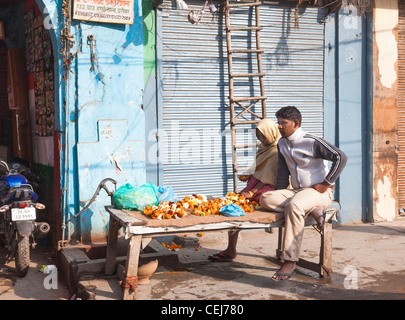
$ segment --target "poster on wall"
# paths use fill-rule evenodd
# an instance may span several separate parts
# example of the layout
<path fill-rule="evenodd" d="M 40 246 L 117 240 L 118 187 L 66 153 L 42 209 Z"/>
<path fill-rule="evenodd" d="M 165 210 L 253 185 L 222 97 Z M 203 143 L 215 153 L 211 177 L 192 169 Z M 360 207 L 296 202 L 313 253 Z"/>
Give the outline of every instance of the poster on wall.
<path fill-rule="evenodd" d="M 3 21 L 0 21 L 0 40 L 5 40 L 5 36 L 4 29 Z"/>
<path fill-rule="evenodd" d="M 133 23 L 133 10 L 134 0 L 74 0 L 73 13 L 73 19 L 80 20 L 102 22 L 108 23 L 131 24 Z"/>

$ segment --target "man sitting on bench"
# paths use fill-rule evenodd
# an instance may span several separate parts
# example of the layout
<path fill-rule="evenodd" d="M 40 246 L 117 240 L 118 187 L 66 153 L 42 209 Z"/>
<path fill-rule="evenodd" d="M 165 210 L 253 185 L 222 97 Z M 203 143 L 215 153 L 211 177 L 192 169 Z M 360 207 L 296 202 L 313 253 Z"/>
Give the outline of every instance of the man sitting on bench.
<path fill-rule="evenodd" d="M 346 165 L 347 157 L 341 150 L 322 139 L 306 133 L 301 128 L 301 121 L 302 117 L 300 111 L 295 106 L 288 106 L 280 109 L 276 114 L 279 129 L 282 137 L 278 144 L 279 160 L 276 190 L 265 193 L 260 197 L 260 206 L 271 211 L 284 212 L 285 224 L 285 231 L 281 258 L 284 262 L 280 269 L 273 275 L 272 279 L 277 281 L 282 280 L 288 280 L 295 272 L 296 263 L 299 259 L 306 215 L 316 207 L 326 208 L 331 204 L 335 182 Z M 324 220 L 323 209 L 319 214 L 311 213 L 318 222 L 318 226 L 322 226 Z M 324 159 L 333 162 L 329 171 Z M 286 189 L 290 182 L 293 189 Z"/>

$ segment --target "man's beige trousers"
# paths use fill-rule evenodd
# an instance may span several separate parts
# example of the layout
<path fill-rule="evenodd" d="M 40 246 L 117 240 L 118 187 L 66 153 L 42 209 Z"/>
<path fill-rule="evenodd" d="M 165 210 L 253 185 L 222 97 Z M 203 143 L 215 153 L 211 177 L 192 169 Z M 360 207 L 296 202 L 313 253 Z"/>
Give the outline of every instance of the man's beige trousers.
<path fill-rule="evenodd" d="M 292 261 L 298 261 L 299 259 L 304 230 L 305 220 L 308 213 L 315 207 L 328 207 L 332 203 L 333 189 L 329 188 L 326 192 L 321 193 L 312 188 L 304 188 L 300 189 L 286 189 L 271 191 L 263 194 L 260 199 L 260 204 L 262 207 L 271 211 L 284 212 L 285 222 L 285 231 L 281 259 Z"/>

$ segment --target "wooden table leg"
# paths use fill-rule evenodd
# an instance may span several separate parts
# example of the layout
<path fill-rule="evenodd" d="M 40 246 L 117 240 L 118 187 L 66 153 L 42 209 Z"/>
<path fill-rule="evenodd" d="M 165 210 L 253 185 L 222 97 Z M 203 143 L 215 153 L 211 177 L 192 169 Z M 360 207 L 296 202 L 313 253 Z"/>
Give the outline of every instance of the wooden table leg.
<path fill-rule="evenodd" d="M 328 222 L 327 221 L 324 225 L 323 233 L 321 235 L 320 261 L 320 276 L 323 277 L 328 277 L 332 275 L 332 254 L 333 250 L 332 245 L 332 223 Z"/>
<path fill-rule="evenodd" d="M 135 291 L 137 283 L 137 278 L 139 258 L 141 246 L 142 235 L 132 235 L 128 243 L 127 258 L 124 277 L 123 281 L 124 285 L 123 290 L 123 300 L 135 299 Z"/>
<path fill-rule="evenodd" d="M 280 261 L 283 248 L 284 236 L 284 227 L 279 227 L 278 230 L 278 248 L 276 250 L 276 256 L 279 261 Z"/>
<path fill-rule="evenodd" d="M 120 226 L 120 224 L 110 215 L 109 225 L 109 229 L 107 243 L 106 261 L 105 266 L 105 275 L 112 275 L 115 271 L 116 267 L 117 245 L 118 237 L 118 233 Z"/>

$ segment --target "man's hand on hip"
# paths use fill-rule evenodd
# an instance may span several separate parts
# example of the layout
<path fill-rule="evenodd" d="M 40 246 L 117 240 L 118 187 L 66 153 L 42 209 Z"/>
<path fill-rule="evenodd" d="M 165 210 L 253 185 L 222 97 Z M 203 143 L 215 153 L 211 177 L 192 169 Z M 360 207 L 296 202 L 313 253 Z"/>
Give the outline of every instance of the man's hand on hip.
<path fill-rule="evenodd" d="M 314 189 L 321 193 L 323 193 L 327 191 L 330 187 L 326 182 L 322 182 L 322 183 L 317 184 L 313 186 Z"/>

